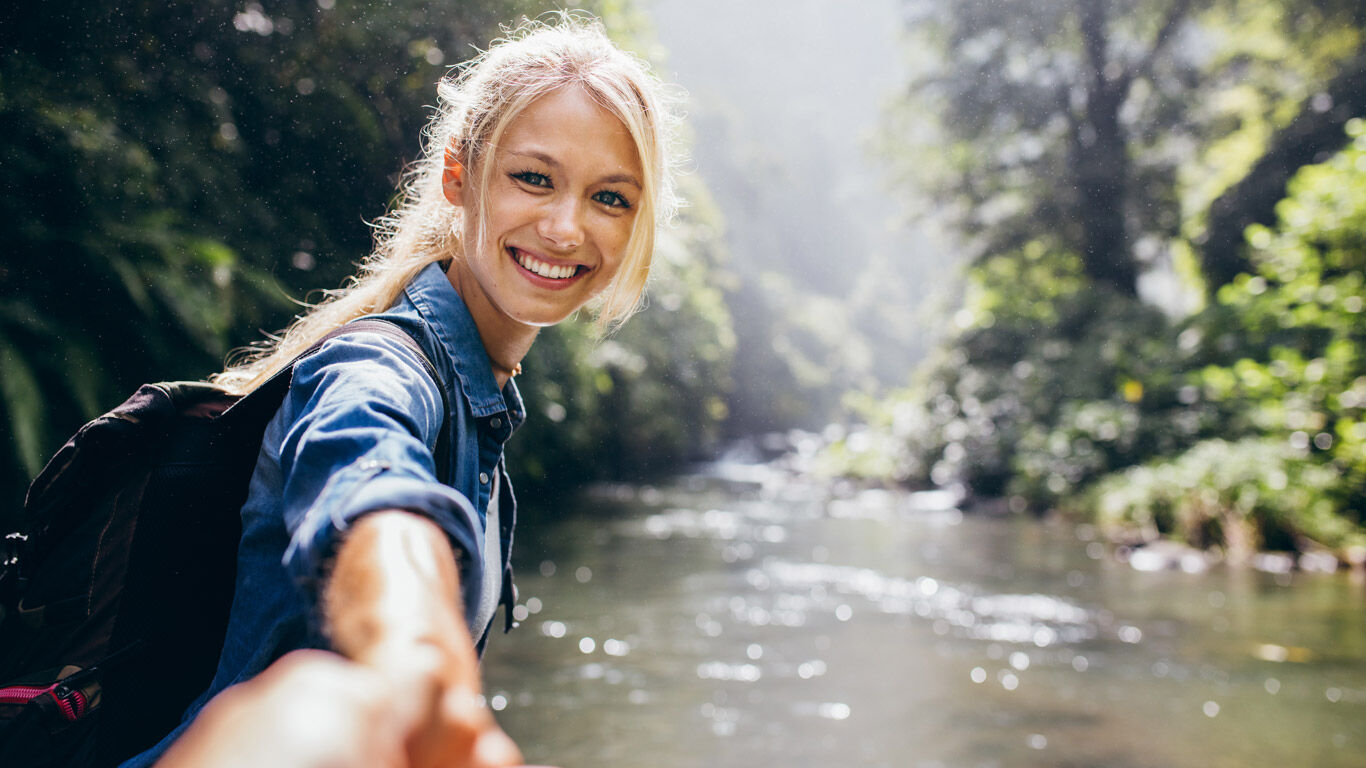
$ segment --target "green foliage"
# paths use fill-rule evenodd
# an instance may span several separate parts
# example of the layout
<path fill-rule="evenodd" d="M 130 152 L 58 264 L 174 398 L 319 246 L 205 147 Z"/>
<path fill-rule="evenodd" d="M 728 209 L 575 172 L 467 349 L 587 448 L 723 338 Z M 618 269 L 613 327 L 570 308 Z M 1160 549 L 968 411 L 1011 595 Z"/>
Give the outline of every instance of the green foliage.
<path fill-rule="evenodd" d="M 1364 31 L 1359 3 L 1231 0 L 1211 3 L 999 3 L 974 1 L 944 5 L 916 3 L 933 60 L 924 65 L 907 104 L 932 102 L 945 152 L 892 153 L 909 176 L 914 175 L 976 255 L 955 335 L 919 373 L 911 387 L 863 410 L 873 433 L 833 449 L 839 469 L 879 468 L 880 461 L 852 450 L 883 451 L 891 434 L 891 476 L 914 482 L 960 482 L 978 494 L 1009 496 L 1012 510 L 1060 507 L 1132 531 L 1245 551 L 1255 547 L 1352 546 L 1361 539 L 1366 495 L 1366 369 L 1363 360 L 1363 273 L 1366 263 L 1366 129 L 1359 119 L 1348 124 L 1351 146 L 1323 164 L 1299 169 L 1272 226 L 1247 231 L 1253 271 L 1224 286 L 1211 306 L 1178 321 L 1100 286 L 1124 286 L 1097 266 L 1086 228 L 1105 212 L 1087 192 L 1087 167 L 1113 175 L 1130 237 L 1123 251 L 1144 258 L 1167 254 L 1190 275 L 1198 268 L 1211 204 L 1273 150 L 1287 158 L 1296 135 L 1288 126 L 1338 108 L 1322 89 L 1355 65 Z M 1108 140 L 1123 147 L 1122 153 L 1090 148 Z M 1117 118 L 1119 131 L 1096 121 Z"/>
<path fill-rule="evenodd" d="M 15 449 L 25 470 L 35 475 L 40 468 L 43 457 L 43 445 L 42 440 L 45 430 L 44 415 L 36 377 L 25 360 L 12 345 L 0 336 L 0 395 L 5 403 Z"/>
<path fill-rule="evenodd" d="M 1293 549 L 1307 546 L 1307 540 L 1338 549 L 1366 542 L 1360 530 L 1340 514 L 1333 500 L 1342 486 L 1343 478 L 1333 465 L 1314 461 L 1305 449 L 1297 449 L 1284 440 L 1251 438 L 1229 443 L 1218 439 L 1201 442 L 1174 458 L 1136 467 L 1108 476 L 1068 503 L 1075 512 L 1094 517 L 1117 538 L 1149 540 L 1158 536 L 1171 536 L 1199 546 L 1224 545 L 1240 558 L 1259 548 Z"/>
<path fill-rule="evenodd" d="M 1201 125 L 1205 139 L 1199 152 L 1183 161 L 1177 173 L 1177 191 L 1183 213 L 1182 236 L 1198 241 L 1205 233 L 1207 211 L 1218 195 L 1242 179 L 1266 150 L 1274 132 L 1291 122 L 1305 100 L 1312 97 L 1342 62 L 1357 54 L 1363 43 L 1362 23 L 1351 19 L 1359 10 L 1351 0 L 1332 0 L 1309 3 L 1297 0 L 1227 0 L 1212 4 L 1198 16 L 1203 31 L 1208 35 L 1212 55 L 1206 70 L 1210 75 L 1203 89 L 1207 93 L 1194 105 L 1189 119 Z"/>
<path fill-rule="evenodd" d="M 1362 422 L 1366 401 L 1366 280 L 1366 132 L 1366 122 L 1357 119 L 1348 125 L 1353 144 L 1324 164 L 1303 168 L 1292 182 L 1286 199 L 1278 206 L 1279 224 L 1276 228 L 1252 227 L 1247 233 L 1256 274 L 1243 275 L 1218 293 L 1219 305 L 1197 318 L 1191 329 L 1202 334 L 1209 364 L 1193 373 L 1203 398 L 1229 415 L 1228 430 L 1280 441 L 1341 475 L 1328 498 L 1335 513 L 1358 523 L 1366 521 L 1366 429 Z"/>
<path fill-rule="evenodd" d="M 1324 90 L 1361 52 L 1366 19 L 1353 0 L 1218 0 L 1214 2 L 1037 0 L 1030 2 L 906 0 L 913 75 L 906 95 L 889 112 L 881 141 L 898 185 L 913 196 L 912 208 L 951 232 L 971 259 L 995 258 L 1037 241 L 1051 250 L 1081 255 L 1089 277 L 1132 294 L 1135 275 L 1154 260 L 1180 249 L 1188 279 L 1200 281 L 1199 249 L 1209 235 L 1208 208 L 1219 196 L 1241 181 L 1291 122 L 1307 114 L 1331 122 L 1344 104 L 1334 105 Z M 1186 301 L 1199 301 L 1198 289 Z"/>
<path fill-rule="evenodd" d="M 1243 275 L 1219 292 L 1219 304 L 1176 324 L 1146 308 L 1085 286 L 1074 262 L 1036 248 L 974 269 L 959 336 L 951 340 L 920 383 L 877 410 L 872 420 L 901 441 L 897 477 L 919 482 L 961 482 L 980 494 L 1009 494 L 1016 509 L 1058 506 L 1141 538 L 1167 534 L 1200 546 L 1221 545 L 1240 555 L 1258 547 L 1301 548 L 1314 543 L 1340 549 L 1366 542 L 1366 325 L 1360 321 L 1366 306 L 1366 121 L 1351 123 L 1352 146 L 1323 164 L 1302 169 L 1279 208 L 1280 224 L 1247 232 L 1257 274 Z"/>
<path fill-rule="evenodd" d="M 0 80 L 0 214 L 12 227 L 0 273 L 0 467 L 4 504 L 13 509 L 38 465 L 78 424 L 115 404 L 141 381 L 201 377 L 218 369 L 226 352 L 285 325 L 310 291 L 339 285 L 371 248 L 370 221 L 387 210 L 404 163 L 415 158 L 438 78 L 498 33 L 498 25 L 554 6 L 538 0 L 439 3 L 399 0 L 379 4 L 285 0 L 269 3 L 197 0 L 185 3 L 30 3 L 5 13 Z M 652 308 L 607 343 L 598 344 L 586 325 L 547 331 L 525 367 L 531 423 L 509 452 L 518 472 L 551 484 L 644 471 L 702 450 L 724 415 L 731 337 L 730 319 L 714 286 L 719 223 L 693 213 L 664 245 Z M 608 23 L 630 27 L 630 3 L 614 0 L 604 6 Z"/>
<path fill-rule="evenodd" d="M 988 260 L 972 270 L 965 305 L 954 318 L 961 330 L 928 362 L 913 385 L 872 408 L 870 422 L 888 430 L 904 448 L 896 455 L 893 477 L 914 483 L 962 483 L 979 494 L 1016 496 L 1015 504 L 1041 508 L 1103 473 L 1170 448 L 1175 441 L 1204 428 L 1201 418 L 1175 417 L 1177 383 L 1170 373 L 1172 350 L 1167 322 L 1158 312 L 1131 299 L 1087 285 L 1077 259 L 1031 243 L 1023 251 Z M 853 465 L 857 456 L 845 440 L 837 449 Z M 871 451 L 881 441 L 864 439 Z"/>
<path fill-rule="evenodd" d="M 885 150 L 902 186 L 917 195 L 916 206 L 949 226 L 973 259 L 996 258 L 1035 241 L 1051 251 L 1076 253 L 1087 259 L 1087 273 L 1127 293 L 1133 292 L 1134 245 L 1146 237 L 1169 238 L 1180 220 L 1173 180 L 1195 127 L 1184 109 L 1201 80 L 1201 56 L 1174 42 L 1193 25 L 1188 4 L 1145 0 L 1127 3 L 1042 0 L 1026 3 L 968 0 L 950 3 L 908 0 L 909 31 L 916 47 L 909 96 L 892 110 L 884 138 Z"/>

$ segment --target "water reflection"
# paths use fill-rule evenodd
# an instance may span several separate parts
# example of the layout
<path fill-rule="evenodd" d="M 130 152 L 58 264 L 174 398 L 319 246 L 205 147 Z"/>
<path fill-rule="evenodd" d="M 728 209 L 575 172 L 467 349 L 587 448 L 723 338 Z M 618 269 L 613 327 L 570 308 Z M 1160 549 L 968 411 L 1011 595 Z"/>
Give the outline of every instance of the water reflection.
<path fill-rule="evenodd" d="M 1179 568 L 1144 572 L 1114 560 L 1090 529 L 961 514 L 954 490 L 921 495 L 872 490 L 831 499 L 828 489 L 766 466 L 726 467 L 661 488 L 606 487 L 583 499 L 590 511 L 519 535 L 522 629 L 492 641 L 487 661 L 489 703 L 532 760 L 576 768 L 651 765 L 967 766 L 1068 765 L 1155 766 L 1360 765 L 1366 711 L 1366 623 L 1362 589 L 1340 574 L 1262 574 L 1211 566 L 1191 573 Z"/>

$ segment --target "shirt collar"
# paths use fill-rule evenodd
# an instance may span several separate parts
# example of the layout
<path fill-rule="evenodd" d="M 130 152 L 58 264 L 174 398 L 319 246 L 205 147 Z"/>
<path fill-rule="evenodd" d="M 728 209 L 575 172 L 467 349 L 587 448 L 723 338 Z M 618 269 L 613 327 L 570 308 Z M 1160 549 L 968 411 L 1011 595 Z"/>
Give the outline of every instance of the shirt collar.
<path fill-rule="evenodd" d="M 456 376 L 475 416 L 483 418 L 501 412 L 507 412 L 510 426 L 514 428 L 523 421 L 525 414 L 523 402 L 515 382 L 510 379 L 502 391 L 498 389 L 491 362 L 485 350 L 476 325 L 464 302 L 453 287 L 438 262 L 426 266 L 405 288 L 406 294 L 453 362 Z"/>

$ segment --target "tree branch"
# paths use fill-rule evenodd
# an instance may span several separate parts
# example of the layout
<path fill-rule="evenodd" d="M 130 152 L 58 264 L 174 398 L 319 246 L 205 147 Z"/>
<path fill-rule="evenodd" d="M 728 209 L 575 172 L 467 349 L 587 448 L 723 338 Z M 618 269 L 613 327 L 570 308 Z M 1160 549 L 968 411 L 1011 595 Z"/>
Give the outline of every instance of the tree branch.
<path fill-rule="evenodd" d="M 1287 184 L 1301 167 L 1319 161 L 1322 154 L 1336 151 L 1346 144 L 1345 123 L 1353 117 L 1366 114 L 1366 51 L 1346 63 L 1324 90 L 1332 104 L 1325 111 L 1316 96 L 1310 98 L 1293 121 L 1273 136 L 1266 151 L 1245 176 L 1216 199 L 1210 207 L 1205 241 L 1201 252 L 1202 266 L 1209 293 L 1213 293 L 1240 273 L 1251 271 L 1251 265 L 1244 251 L 1244 231 L 1252 224 L 1271 225 L 1275 220 L 1275 207 L 1285 194 Z"/>
<path fill-rule="evenodd" d="M 1079 29 L 1093 78 L 1093 90 L 1097 92 L 1105 88 L 1105 71 L 1107 63 L 1107 37 L 1105 27 L 1108 8 L 1108 0 L 1079 0 Z"/>
<path fill-rule="evenodd" d="M 1132 79 L 1149 76 L 1153 65 L 1157 59 L 1165 50 L 1175 36 L 1176 31 L 1189 13 L 1193 0 L 1174 0 L 1148 51 L 1132 71 Z"/>

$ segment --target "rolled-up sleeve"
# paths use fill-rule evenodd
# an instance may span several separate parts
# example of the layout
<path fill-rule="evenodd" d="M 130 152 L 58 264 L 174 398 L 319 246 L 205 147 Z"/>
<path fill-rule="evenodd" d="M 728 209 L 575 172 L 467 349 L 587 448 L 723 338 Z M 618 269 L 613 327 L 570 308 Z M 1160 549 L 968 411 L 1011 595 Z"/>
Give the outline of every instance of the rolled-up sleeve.
<path fill-rule="evenodd" d="M 479 589 L 480 569 L 468 565 L 479 562 L 480 518 L 469 498 L 437 481 L 432 450 L 444 421 L 441 394 L 414 351 L 397 341 L 377 334 L 358 333 L 331 339 L 320 350 L 297 364 L 283 410 L 292 417 L 280 445 L 279 463 L 283 474 L 283 517 L 290 539 L 283 565 L 312 601 L 342 534 L 359 516 L 377 510 L 402 509 L 431 519 L 447 534 L 460 557 L 463 592 Z"/>

